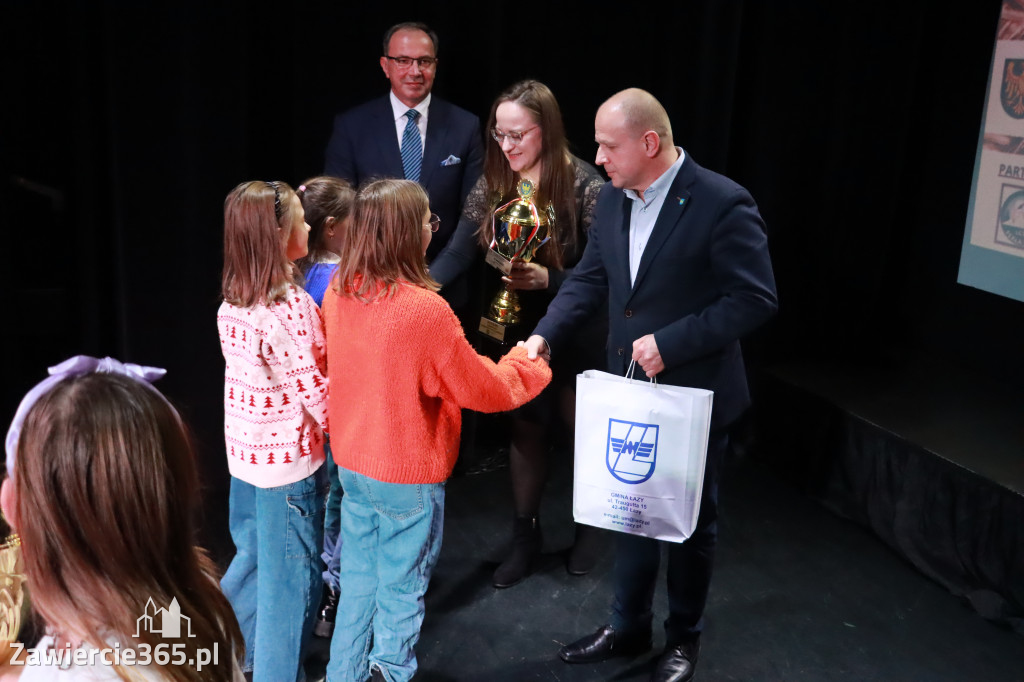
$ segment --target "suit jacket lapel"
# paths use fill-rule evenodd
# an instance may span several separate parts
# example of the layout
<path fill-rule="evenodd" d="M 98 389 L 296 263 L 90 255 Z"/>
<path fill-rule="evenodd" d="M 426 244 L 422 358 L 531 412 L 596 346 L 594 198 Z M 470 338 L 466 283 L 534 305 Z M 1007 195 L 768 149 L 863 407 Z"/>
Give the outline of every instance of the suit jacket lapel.
<path fill-rule="evenodd" d="M 380 100 L 381 106 L 379 106 L 374 114 L 373 127 L 377 141 L 380 157 L 387 169 L 387 175 L 392 177 L 403 178 L 404 174 L 394 115 L 389 96 L 385 96 Z"/>
<path fill-rule="evenodd" d="M 649 239 L 644 249 L 633 288 L 634 292 L 640 287 L 655 257 L 676 227 L 690 203 L 690 195 L 687 189 L 690 183 L 693 168 L 690 160 L 686 159 L 669 188 Z M 628 227 L 627 229 L 627 268 L 628 266 Z"/>
<path fill-rule="evenodd" d="M 431 102 L 429 109 L 425 145 L 419 183 L 426 188 L 432 176 L 441 163 L 443 150 L 447 148 L 446 141 L 448 128 L 447 113 L 444 103 L 439 101 L 435 98 Z"/>
<path fill-rule="evenodd" d="M 614 231 L 614 253 L 620 254 L 617 259 L 619 270 L 618 274 L 626 289 L 630 290 L 629 245 L 629 233 L 632 202 L 621 189 L 615 188 L 619 198 L 619 222 L 617 227 Z"/>

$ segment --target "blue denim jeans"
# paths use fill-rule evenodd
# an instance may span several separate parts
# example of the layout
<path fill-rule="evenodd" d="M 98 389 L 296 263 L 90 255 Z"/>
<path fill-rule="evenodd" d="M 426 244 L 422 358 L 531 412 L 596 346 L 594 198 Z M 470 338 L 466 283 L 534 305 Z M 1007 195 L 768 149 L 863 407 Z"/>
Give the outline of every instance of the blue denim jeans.
<path fill-rule="evenodd" d="M 339 473 L 345 494 L 342 500 L 340 584 L 340 598 L 327 673 L 328 682 L 364 682 L 371 675 L 371 666 L 381 670 L 387 682 L 404 682 L 411 679 L 417 668 L 414 651 L 424 616 L 424 596 L 442 545 L 444 484 L 398 484 L 381 482 L 343 468 Z"/>
<path fill-rule="evenodd" d="M 328 441 L 325 446 L 327 476 L 329 483 L 325 512 L 323 550 L 321 558 L 325 566 L 322 576 L 324 582 L 337 592 L 339 585 L 341 506 L 343 491 L 339 476 L 339 469 L 333 459 Z"/>
<path fill-rule="evenodd" d="M 282 682 L 305 679 L 303 662 L 322 588 L 318 557 L 322 542 L 321 514 L 326 488 L 326 469 L 322 466 L 317 472 L 298 482 L 271 488 L 259 488 L 235 478 L 231 478 L 229 527 L 237 551 L 220 584 L 232 606 L 240 625 L 246 648 L 243 671 L 253 671 L 253 682 Z"/>

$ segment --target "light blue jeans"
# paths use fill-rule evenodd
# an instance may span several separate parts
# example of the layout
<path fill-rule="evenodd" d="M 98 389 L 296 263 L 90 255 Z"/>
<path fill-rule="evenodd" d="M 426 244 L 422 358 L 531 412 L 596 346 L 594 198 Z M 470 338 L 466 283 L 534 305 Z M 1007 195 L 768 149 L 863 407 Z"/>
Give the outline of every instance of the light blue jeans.
<path fill-rule="evenodd" d="M 244 636 L 246 649 L 243 671 L 253 671 L 253 682 L 284 682 L 305 679 L 303 661 L 321 594 L 322 582 L 319 567 L 319 554 L 322 543 L 322 512 L 326 490 L 326 469 L 322 466 L 314 474 L 297 482 L 273 488 L 259 488 L 235 478 L 231 479 L 229 506 L 229 528 L 237 551 L 220 584 L 233 608 Z"/>
<path fill-rule="evenodd" d="M 327 673 L 328 682 L 364 682 L 371 675 L 371 667 L 380 669 L 388 682 L 406 682 L 417 670 L 414 646 L 418 639 L 424 615 L 424 596 L 441 548 L 445 484 L 405 484 L 383 483 L 341 467 L 340 478 L 345 494 L 342 500 L 340 583 L 340 598 Z"/>
<path fill-rule="evenodd" d="M 337 592 L 339 588 L 340 543 L 341 509 L 341 503 L 343 492 L 339 476 L 339 467 L 334 462 L 328 441 L 325 445 L 326 465 L 329 487 L 326 504 L 324 526 L 323 552 L 321 558 L 326 568 L 322 573 L 323 581 Z"/>

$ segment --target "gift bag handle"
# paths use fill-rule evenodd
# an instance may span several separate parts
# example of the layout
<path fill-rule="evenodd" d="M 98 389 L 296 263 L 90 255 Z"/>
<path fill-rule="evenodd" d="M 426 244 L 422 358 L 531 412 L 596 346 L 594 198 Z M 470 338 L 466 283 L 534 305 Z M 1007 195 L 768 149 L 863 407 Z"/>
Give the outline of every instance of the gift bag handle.
<path fill-rule="evenodd" d="M 636 379 L 633 375 L 635 371 L 636 364 L 637 364 L 635 359 L 632 359 L 624 377 L 631 381 L 639 381 L 639 379 Z M 657 379 L 656 374 L 654 377 L 650 377 L 650 383 L 657 385 Z"/>

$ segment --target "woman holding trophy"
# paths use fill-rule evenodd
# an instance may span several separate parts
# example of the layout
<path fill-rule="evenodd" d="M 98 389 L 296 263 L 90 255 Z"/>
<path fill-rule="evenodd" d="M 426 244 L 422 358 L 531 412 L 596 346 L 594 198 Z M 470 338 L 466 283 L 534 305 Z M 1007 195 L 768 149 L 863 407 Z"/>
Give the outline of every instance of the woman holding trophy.
<path fill-rule="evenodd" d="M 493 141 L 487 144 L 483 175 L 468 195 L 460 222 L 449 243 L 430 266 L 431 276 L 443 286 L 467 269 L 482 252 L 490 247 L 488 262 L 501 270 L 504 276 L 493 280 L 505 286 L 481 322 L 481 332 L 506 347 L 527 336 L 582 255 L 597 196 L 604 181 L 593 166 L 570 154 L 558 103 L 548 86 L 532 79 L 516 83 L 498 96 L 489 112 L 488 129 Z M 548 445 L 558 423 L 572 434 L 575 375 L 585 369 L 603 366 L 607 321 L 603 314 L 578 331 L 574 352 L 561 358 L 554 369 L 554 381 L 541 395 L 514 413 L 510 468 L 515 509 L 512 550 L 494 573 L 494 587 L 513 586 L 531 572 L 542 545 L 538 514 L 547 472 Z M 600 545 L 597 528 L 576 526 L 576 539 L 566 568 L 574 575 L 587 574 L 595 562 Z M 526 216 L 524 230 L 536 232 L 538 239 L 529 244 L 513 239 L 520 247 L 505 251 L 495 264 L 490 258 L 520 232 L 519 218 L 510 217 L 518 207 L 520 215 L 532 211 L 533 220 Z M 501 294 L 514 294 L 520 301 L 509 304 Z M 509 306 L 514 307 L 510 324 L 504 316 Z"/>

